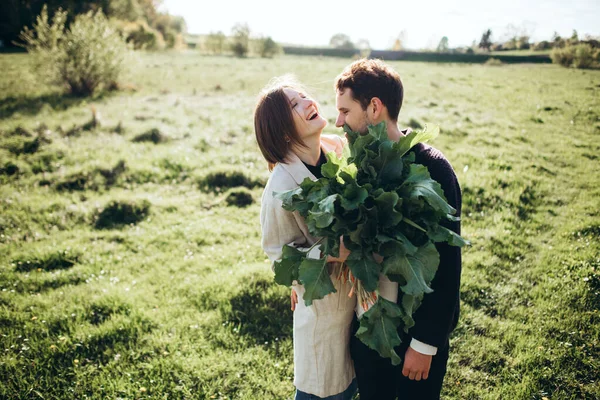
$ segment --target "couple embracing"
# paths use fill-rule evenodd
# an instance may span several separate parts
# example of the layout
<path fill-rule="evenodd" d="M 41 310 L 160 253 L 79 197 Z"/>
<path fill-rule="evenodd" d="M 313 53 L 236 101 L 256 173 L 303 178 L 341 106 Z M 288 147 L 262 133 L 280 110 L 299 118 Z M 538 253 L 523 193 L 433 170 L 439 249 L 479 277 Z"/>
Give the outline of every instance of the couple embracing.
<path fill-rule="evenodd" d="M 350 253 L 341 243 L 339 257 L 327 256 L 329 269 L 336 291 L 306 306 L 303 300 L 304 287 L 299 283 L 292 286 L 294 361 L 294 381 L 297 399 L 351 400 L 358 390 L 361 400 L 416 399 L 414 400 L 439 399 L 448 359 L 450 334 L 457 324 L 459 313 L 459 293 L 461 266 L 461 249 L 445 243 L 435 243 L 441 259 L 438 270 L 431 284 L 433 292 L 425 295 L 421 305 L 413 316 L 416 324 L 407 332 L 399 331 L 403 343 L 396 350 L 404 362 L 396 366 L 356 338 L 361 311 L 348 283 L 336 278 Z M 273 192 L 281 192 L 297 188 L 306 177 L 315 180 L 321 178 L 321 165 L 326 162 L 325 154 L 334 150 L 340 157 L 345 142 L 341 136 L 322 134 L 328 122 L 321 114 L 319 106 L 297 82 L 287 79 L 271 84 L 261 93 L 254 113 L 255 131 L 258 145 L 272 172 L 263 193 L 260 217 L 263 249 L 272 262 L 281 259 L 283 245 L 289 245 L 306 252 L 309 258 L 321 258 L 319 246 L 312 246 L 320 239 L 311 236 L 304 220 L 298 213 L 283 209 L 281 200 L 273 197 Z M 385 122 L 389 139 L 396 141 L 409 132 L 398 127 L 397 122 L 403 99 L 403 87 L 399 74 L 381 60 L 360 59 L 348 65 L 334 81 L 337 112 L 336 127 L 348 126 L 352 131 L 366 133 L 368 126 Z M 460 216 L 461 192 L 453 169 L 441 152 L 425 144 L 417 144 L 412 149 L 418 163 L 426 166 L 432 178 L 440 183 L 449 204 L 457 210 L 456 216 Z M 382 275 L 379 284 L 380 293 L 389 300 L 398 302 L 398 286 Z M 443 225 L 460 235 L 460 221 L 448 222 Z"/>

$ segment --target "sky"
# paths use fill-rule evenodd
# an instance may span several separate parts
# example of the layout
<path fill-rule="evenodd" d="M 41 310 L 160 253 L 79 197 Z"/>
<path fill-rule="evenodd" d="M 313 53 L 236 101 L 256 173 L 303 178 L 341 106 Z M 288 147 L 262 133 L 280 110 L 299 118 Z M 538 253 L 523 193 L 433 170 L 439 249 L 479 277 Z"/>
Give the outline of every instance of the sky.
<path fill-rule="evenodd" d="M 367 39 L 372 49 L 389 49 L 397 37 L 402 33 L 405 48 L 412 49 L 435 48 L 443 36 L 448 36 L 450 47 L 470 46 L 475 39 L 478 43 L 483 32 L 489 28 L 492 32 L 492 42 L 503 41 L 511 32 L 528 34 L 533 41 L 550 40 L 556 30 L 562 37 L 570 37 L 575 28 L 581 39 L 587 34 L 600 38 L 600 0 L 507 0 L 497 1 L 475 0 L 418 0 L 410 1 L 394 0 L 358 1 L 352 0 L 336 1 L 322 0 L 313 2 L 276 0 L 213 0 L 208 3 L 201 1 L 179 0 L 163 0 L 160 10 L 185 17 L 189 34 L 205 34 L 220 31 L 228 35 L 236 23 L 247 23 L 253 36 L 269 36 L 279 43 L 312 46 L 327 46 L 332 36 L 341 33 L 348 35 L 353 42 L 363 39 Z"/>

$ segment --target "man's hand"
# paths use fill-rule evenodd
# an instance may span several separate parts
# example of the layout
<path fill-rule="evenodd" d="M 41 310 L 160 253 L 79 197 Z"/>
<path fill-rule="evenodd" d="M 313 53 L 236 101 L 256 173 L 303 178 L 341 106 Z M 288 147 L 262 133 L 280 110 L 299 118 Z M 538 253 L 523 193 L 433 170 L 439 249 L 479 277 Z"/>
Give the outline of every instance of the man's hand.
<path fill-rule="evenodd" d="M 350 254 L 350 250 L 347 249 L 344 244 L 343 240 L 343 236 L 341 236 L 340 239 L 339 253 L 339 257 L 327 256 L 327 262 L 337 262 L 344 263 L 347 259 Z"/>
<path fill-rule="evenodd" d="M 291 303 L 291 310 L 294 311 L 298 302 L 298 299 L 296 291 L 292 288 L 291 291 L 291 297 L 290 295 Z"/>
<path fill-rule="evenodd" d="M 409 346 L 405 354 L 404 362 L 402 372 L 402 374 L 410 379 L 419 381 L 422 379 L 424 380 L 428 378 L 429 371 L 431 366 L 432 356 L 423 354 L 418 352 Z"/>

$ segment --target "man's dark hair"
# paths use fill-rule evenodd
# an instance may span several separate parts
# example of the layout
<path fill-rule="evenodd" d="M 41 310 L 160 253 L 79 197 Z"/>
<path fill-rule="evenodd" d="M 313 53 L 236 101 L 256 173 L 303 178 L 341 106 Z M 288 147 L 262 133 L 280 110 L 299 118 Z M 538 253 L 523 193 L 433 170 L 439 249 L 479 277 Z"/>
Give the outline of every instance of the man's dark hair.
<path fill-rule="evenodd" d="M 351 89 L 353 98 L 359 102 L 365 111 L 374 96 L 379 98 L 388 111 L 390 118 L 396 122 L 403 102 L 403 86 L 399 74 L 390 67 L 380 60 L 374 59 L 360 59 L 347 66 L 337 78 L 336 76 L 334 87 L 336 91 L 343 93 L 346 88 Z"/>

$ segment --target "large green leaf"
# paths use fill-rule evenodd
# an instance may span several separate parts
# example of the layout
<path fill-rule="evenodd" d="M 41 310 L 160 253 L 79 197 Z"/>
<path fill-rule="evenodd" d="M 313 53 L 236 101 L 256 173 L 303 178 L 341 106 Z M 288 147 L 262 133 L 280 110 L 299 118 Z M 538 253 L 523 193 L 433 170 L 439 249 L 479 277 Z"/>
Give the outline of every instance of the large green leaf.
<path fill-rule="evenodd" d="M 433 292 L 429 285 L 434 276 L 439 264 L 439 254 L 433 243 L 427 242 L 426 244 L 418 248 L 417 252 L 413 254 L 396 255 L 384 259 L 383 264 L 383 272 L 387 275 L 389 279 L 398 282 L 398 277 L 402 277 L 406 283 L 400 287 L 403 292 L 410 295 L 418 295 Z"/>
<path fill-rule="evenodd" d="M 376 303 L 368 310 L 363 314 L 360 320 L 360 326 L 355 335 L 370 348 L 376 351 L 383 357 L 391 358 L 392 365 L 398 365 L 403 361 L 393 349 L 401 344 L 401 340 L 396 329 L 402 322 L 402 311 L 398 305 L 383 298 L 379 297 Z"/>
<path fill-rule="evenodd" d="M 437 224 L 428 230 L 427 234 L 430 239 L 435 242 L 446 242 L 451 245 L 461 247 L 471 244 L 469 242 L 451 230 Z"/>
<path fill-rule="evenodd" d="M 402 195 L 410 198 L 421 197 L 432 207 L 436 210 L 444 214 L 452 214 L 457 213 L 455 209 L 447 203 L 444 193 L 439 183 L 432 179 L 426 167 L 419 164 L 411 164 L 409 174 L 402 186 L 401 191 Z"/>
<path fill-rule="evenodd" d="M 372 164 L 376 171 L 378 171 L 378 178 L 380 183 L 384 185 L 397 185 L 402 182 L 404 163 L 401 156 L 394 148 L 394 144 L 390 141 L 385 141 L 379 147 L 379 152 L 378 157 L 372 160 Z"/>
<path fill-rule="evenodd" d="M 289 211 L 292 211 L 294 201 L 297 201 L 303 198 L 302 194 L 303 190 L 301 187 L 295 189 L 282 192 L 273 192 L 273 197 L 278 199 L 282 201 L 283 208 Z"/>
<path fill-rule="evenodd" d="M 380 223 L 382 228 L 386 228 L 397 225 L 403 219 L 402 213 L 398 211 L 396 206 L 400 200 L 399 196 L 394 192 L 385 192 L 375 198 L 375 202 L 378 208 L 378 214 L 380 218 Z"/>
<path fill-rule="evenodd" d="M 333 222 L 335 210 L 335 202 L 339 195 L 338 194 L 334 194 L 325 198 L 318 203 L 315 211 L 311 210 L 309 213 L 311 218 L 315 221 L 316 228 L 324 228 L 329 226 Z"/>
<path fill-rule="evenodd" d="M 356 259 L 348 259 L 346 262 L 353 275 L 360 280 L 366 290 L 370 292 L 377 289 L 379 280 L 379 275 L 381 268 L 379 264 L 374 259 L 371 253 L 365 253 L 364 251 L 360 258 Z"/>
<path fill-rule="evenodd" d="M 407 135 L 399 139 L 395 146 L 397 152 L 402 156 L 408 152 L 412 147 L 419 143 L 424 143 L 432 140 L 439 135 L 439 126 L 434 126 L 430 129 L 427 123 L 422 131 L 412 131 Z"/>
<path fill-rule="evenodd" d="M 291 286 L 293 281 L 299 279 L 299 267 L 301 263 L 305 258 L 306 254 L 292 246 L 286 245 L 282 248 L 282 258 L 279 260 L 274 262 L 275 282 L 281 285 Z"/>
<path fill-rule="evenodd" d="M 321 172 L 324 178 L 335 178 L 337 173 L 341 166 L 341 160 L 337 158 L 335 152 L 330 152 L 326 154 L 327 162 L 321 166 Z"/>
<path fill-rule="evenodd" d="M 367 127 L 369 135 L 373 136 L 376 140 L 380 142 L 384 142 L 389 140 L 387 133 L 387 126 L 385 121 L 383 121 L 376 125 L 370 125 Z"/>
<path fill-rule="evenodd" d="M 408 333 L 409 329 L 414 326 L 415 322 L 412 316 L 417 309 L 420 305 L 423 297 L 423 295 L 414 296 L 412 295 L 399 293 L 402 297 L 399 304 L 403 310 L 402 317 L 404 325 L 404 331 Z"/>
<path fill-rule="evenodd" d="M 337 292 L 330 278 L 326 257 L 319 259 L 313 259 L 305 258 L 299 266 L 299 280 L 304 285 L 305 291 L 303 297 L 306 305 L 310 306 L 314 300 L 322 299 L 323 298 L 330 293 Z"/>
<path fill-rule="evenodd" d="M 368 195 L 367 190 L 359 186 L 355 181 L 351 181 L 346 183 L 343 194 L 341 197 L 341 206 L 346 210 L 353 210 L 358 208 L 360 204 L 363 204 Z"/>
<path fill-rule="evenodd" d="M 330 189 L 330 182 L 324 179 L 318 179 L 310 189 L 310 190 L 306 196 L 306 201 L 313 203 L 318 203 L 329 195 Z"/>

